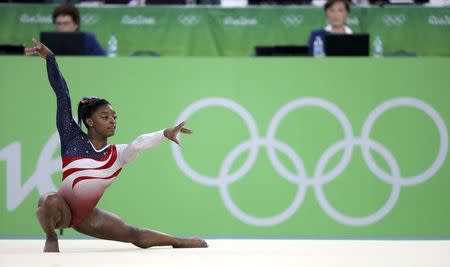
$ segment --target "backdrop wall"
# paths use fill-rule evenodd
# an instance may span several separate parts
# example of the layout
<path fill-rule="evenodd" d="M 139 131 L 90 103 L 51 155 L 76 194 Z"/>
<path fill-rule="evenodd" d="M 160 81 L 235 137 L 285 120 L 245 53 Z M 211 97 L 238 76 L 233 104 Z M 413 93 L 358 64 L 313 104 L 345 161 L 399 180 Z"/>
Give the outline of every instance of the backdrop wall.
<path fill-rule="evenodd" d="M 113 143 L 128 143 L 140 134 L 166 128 L 185 118 L 195 134 L 183 136 L 181 149 L 166 142 L 155 149 L 141 154 L 135 162 L 125 168 L 105 194 L 98 206 L 121 216 L 126 222 L 176 234 L 232 237 L 241 236 L 391 238 L 450 238 L 450 164 L 448 160 L 448 128 L 450 124 L 449 59 L 323 59 L 180 59 L 176 58 L 148 60 L 141 58 L 58 58 L 59 64 L 69 86 L 74 107 L 82 96 L 96 95 L 108 99 L 118 113 L 117 134 L 109 140 Z M 55 125 L 56 99 L 47 80 L 45 62 L 38 58 L 2 57 L 0 64 L 0 122 L 0 236 L 42 236 L 41 231 L 34 215 L 39 195 L 57 188 L 61 180 L 58 137 Z M 68 230 L 67 235 L 77 234 Z"/>

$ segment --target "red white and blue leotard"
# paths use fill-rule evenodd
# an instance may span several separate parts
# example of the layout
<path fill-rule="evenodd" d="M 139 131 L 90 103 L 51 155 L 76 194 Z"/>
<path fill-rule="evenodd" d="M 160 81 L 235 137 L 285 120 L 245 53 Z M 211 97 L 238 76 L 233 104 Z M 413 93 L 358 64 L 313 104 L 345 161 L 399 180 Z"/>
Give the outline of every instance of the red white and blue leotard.
<path fill-rule="evenodd" d="M 65 200 L 71 209 L 71 227 L 78 225 L 95 207 L 106 189 L 114 180 L 120 172 L 124 165 L 134 160 L 140 151 L 153 148 L 162 142 L 165 138 L 162 131 L 141 135 L 129 144 L 109 145 L 100 150 L 96 150 L 89 140 L 87 135 L 83 132 L 72 117 L 71 102 L 68 88 L 64 79 L 60 72 L 54 56 L 49 56 L 47 59 L 47 66 L 48 78 L 57 98 L 57 128 L 60 136 L 61 148 L 61 155 L 63 163 L 63 180 L 60 188 L 58 192 Z"/>

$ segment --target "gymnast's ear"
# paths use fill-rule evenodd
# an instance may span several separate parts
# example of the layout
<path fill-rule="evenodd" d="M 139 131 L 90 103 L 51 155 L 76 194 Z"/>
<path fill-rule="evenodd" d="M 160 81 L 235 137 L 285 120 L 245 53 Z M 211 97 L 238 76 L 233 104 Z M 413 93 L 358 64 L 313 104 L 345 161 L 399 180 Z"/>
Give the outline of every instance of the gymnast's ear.
<path fill-rule="evenodd" d="M 93 126 L 93 122 L 92 118 L 88 117 L 90 118 L 87 118 L 85 119 L 86 125 L 88 128 Z"/>

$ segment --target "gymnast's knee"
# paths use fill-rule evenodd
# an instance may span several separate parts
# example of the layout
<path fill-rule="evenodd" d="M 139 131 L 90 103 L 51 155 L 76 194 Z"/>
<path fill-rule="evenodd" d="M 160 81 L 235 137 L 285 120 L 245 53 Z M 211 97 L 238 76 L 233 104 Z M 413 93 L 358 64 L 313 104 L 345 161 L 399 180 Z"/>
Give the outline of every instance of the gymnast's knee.
<path fill-rule="evenodd" d="M 38 208 L 36 212 L 37 217 L 39 218 L 43 215 L 47 216 L 53 212 L 51 211 L 56 211 L 60 200 L 60 197 L 55 193 L 49 193 L 40 197 L 38 204 Z"/>

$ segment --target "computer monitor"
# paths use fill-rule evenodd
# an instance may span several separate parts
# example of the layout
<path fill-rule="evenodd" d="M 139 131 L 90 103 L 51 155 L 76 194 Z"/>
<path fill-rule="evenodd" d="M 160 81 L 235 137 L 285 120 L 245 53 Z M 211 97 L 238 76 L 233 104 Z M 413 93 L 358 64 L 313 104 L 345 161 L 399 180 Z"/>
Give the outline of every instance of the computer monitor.
<path fill-rule="evenodd" d="M 56 55 L 86 55 L 86 42 L 85 33 L 81 32 L 40 32 L 40 41 L 44 44 Z"/>
<path fill-rule="evenodd" d="M 0 44 L 0 55 L 24 55 L 25 51 L 25 49 L 23 45 L 19 44 Z"/>
<path fill-rule="evenodd" d="M 365 33 L 360 33 L 356 34 L 326 34 L 324 44 L 325 46 L 325 52 L 326 56 L 369 56 L 369 34 Z"/>
<path fill-rule="evenodd" d="M 255 54 L 255 56 L 308 56 L 308 47 L 305 45 L 280 45 L 276 46 L 256 46 L 254 50 Z"/>

